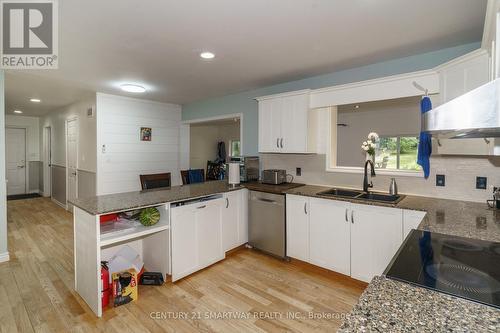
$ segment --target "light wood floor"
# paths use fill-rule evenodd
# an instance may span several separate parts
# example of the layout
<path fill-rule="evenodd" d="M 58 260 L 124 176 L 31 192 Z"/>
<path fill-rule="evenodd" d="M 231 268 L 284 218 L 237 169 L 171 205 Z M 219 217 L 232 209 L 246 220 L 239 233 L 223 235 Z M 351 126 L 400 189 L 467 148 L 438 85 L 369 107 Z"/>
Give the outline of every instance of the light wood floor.
<path fill-rule="evenodd" d="M 48 198 L 8 201 L 8 237 L 11 262 L 0 264 L 0 331 L 8 332 L 142 332 L 334 332 L 341 323 L 341 316 L 349 311 L 356 302 L 366 285 L 342 276 L 300 263 L 286 263 L 247 249 L 232 253 L 226 260 L 174 284 L 168 283 L 161 287 L 140 287 L 138 301 L 121 307 L 107 309 L 101 319 L 96 318 L 73 289 L 73 242 L 72 215 L 54 204 Z M 334 317 L 321 319 L 309 319 L 309 314 Z"/>

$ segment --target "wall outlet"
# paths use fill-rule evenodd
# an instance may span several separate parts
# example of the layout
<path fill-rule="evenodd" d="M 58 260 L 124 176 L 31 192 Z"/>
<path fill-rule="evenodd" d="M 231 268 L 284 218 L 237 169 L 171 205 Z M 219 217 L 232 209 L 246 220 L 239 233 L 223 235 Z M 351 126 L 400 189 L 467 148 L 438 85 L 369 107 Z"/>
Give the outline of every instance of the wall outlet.
<path fill-rule="evenodd" d="M 476 189 L 481 189 L 486 190 L 487 188 L 487 177 L 476 177 Z"/>
<path fill-rule="evenodd" d="M 302 168 L 298 167 L 296 169 L 296 176 L 301 176 L 301 169 Z"/>
<path fill-rule="evenodd" d="M 436 175 L 436 186 L 440 186 L 444 187 L 445 185 L 445 175 Z"/>

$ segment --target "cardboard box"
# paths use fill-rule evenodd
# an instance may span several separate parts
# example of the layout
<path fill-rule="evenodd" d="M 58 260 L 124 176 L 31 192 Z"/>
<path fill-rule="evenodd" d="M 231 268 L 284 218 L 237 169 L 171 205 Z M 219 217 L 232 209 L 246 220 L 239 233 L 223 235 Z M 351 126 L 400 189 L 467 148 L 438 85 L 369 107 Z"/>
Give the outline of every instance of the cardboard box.
<path fill-rule="evenodd" d="M 138 296 L 138 284 L 137 273 L 135 269 L 129 269 L 124 271 L 115 273 L 112 274 L 112 282 L 114 302 L 115 307 L 129 303 L 129 302 L 137 300 Z"/>

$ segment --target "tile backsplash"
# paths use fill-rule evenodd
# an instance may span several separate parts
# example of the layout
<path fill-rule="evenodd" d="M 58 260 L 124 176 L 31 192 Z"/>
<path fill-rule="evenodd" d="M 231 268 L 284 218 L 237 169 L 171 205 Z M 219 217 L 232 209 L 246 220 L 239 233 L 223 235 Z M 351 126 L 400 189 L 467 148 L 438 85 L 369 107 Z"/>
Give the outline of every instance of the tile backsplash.
<path fill-rule="evenodd" d="M 449 199 L 483 202 L 492 196 L 491 186 L 500 186 L 500 157 L 440 156 L 431 156 L 431 174 L 427 180 L 422 177 L 388 176 L 379 175 L 373 179 L 374 191 L 388 191 L 391 177 L 396 179 L 400 193 Z M 325 171 L 326 155 L 264 154 L 260 154 L 262 169 L 286 169 L 288 173 L 294 176 L 294 182 L 318 185 L 333 186 L 340 186 L 362 188 L 363 175 L 359 173 L 351 173 L 329 172 Z M 478 176 L 487 178 L 487 190 L 476 189 L 476 180 Z M 446 176 L 446 183 L 444 187 L 436 187 L 436 174 L 442 174 Z M 301 168 L 301 176 L 296 176 L 296 168 Z"/>

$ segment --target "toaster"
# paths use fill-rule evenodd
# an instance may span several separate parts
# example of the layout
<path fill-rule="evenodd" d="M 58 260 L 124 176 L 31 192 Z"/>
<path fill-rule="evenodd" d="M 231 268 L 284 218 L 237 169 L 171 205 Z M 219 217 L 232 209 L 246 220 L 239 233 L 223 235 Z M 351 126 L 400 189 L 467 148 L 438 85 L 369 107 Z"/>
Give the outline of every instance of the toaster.
<path fill-rule="evenodd" d="M 278 169 L 266 169 L 268 170 L 263 170 L 262 175 L 262 183 L 269 184 L 273 184 L 277 185 L 279 184 L 286 183 L 287 181 L 287 177 L 286 170 Z"/>

